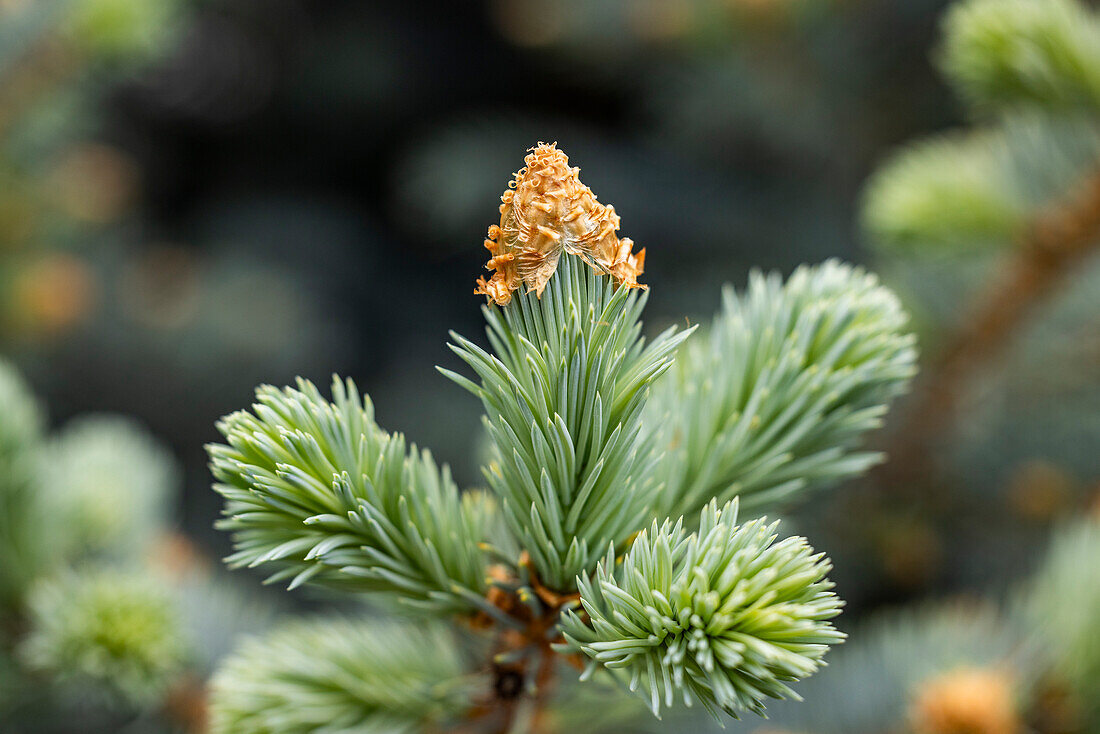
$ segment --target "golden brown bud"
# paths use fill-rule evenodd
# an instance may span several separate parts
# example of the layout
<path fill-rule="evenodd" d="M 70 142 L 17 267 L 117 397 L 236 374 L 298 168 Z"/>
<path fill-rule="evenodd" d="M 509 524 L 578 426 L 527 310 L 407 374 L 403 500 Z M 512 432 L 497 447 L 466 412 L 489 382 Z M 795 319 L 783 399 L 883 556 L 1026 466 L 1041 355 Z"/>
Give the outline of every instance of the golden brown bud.
<path fill-rule="evenodd" d="M 478 278 L 476 293 L 487 295 L 499 305 L 506 305 L 521 284 L 540 296 L 564 252 L 579 256 L 595 269 L 612 275 L 619 284 L 629 287 L 641 287 L 636 280 L 643 271 L 645 250 L 633 253 L 631 239 L 618 237 L 619 219 L 613 207 L 600 204 L 591 190 L 579 181 L 579 168 L 569 168 L 568 157 L 553 144 L 540 143 L 525 157 L 525 163 L 502 196 L 500 224 L 491 226 L 484 244 L 492 255 L 485 268 L 496 272 L 488 279 Z"/>
<path fill-rule="evenodd" d="M 1012 681 L 1004 671 L 991 669 L 959 669 L 928 680 L 917 689 L 910 710 L 910 719 L 916 734 L 1018 734 L 1022 728 L 1014 698 Z"/>

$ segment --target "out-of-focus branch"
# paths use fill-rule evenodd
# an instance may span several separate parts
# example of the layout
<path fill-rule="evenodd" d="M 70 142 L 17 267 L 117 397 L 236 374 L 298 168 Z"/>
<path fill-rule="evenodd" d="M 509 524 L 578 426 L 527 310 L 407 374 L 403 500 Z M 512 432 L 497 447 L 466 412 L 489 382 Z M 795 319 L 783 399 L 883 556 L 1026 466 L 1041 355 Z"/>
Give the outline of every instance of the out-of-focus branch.
<path fill-rule="evenodd" d="M 1021 243 L 998 277 L 977 298 L 953 335 L 949 337 L 939 356 L 917 381 L 907 414 L 887 449 L 891 461 L 879 466 L 875 474 L 880 484 L 891 485 L 916 481 L 927 473 L 939 437 L 950 430 L 960 397 L 977 369 L 1002 352 L 1034 309 L 1073 268 L 1100 244 L 1100 170 L 1087 177 L 1067 200 L 1050 207 L 1036 216 L 1026 229 Z"/>

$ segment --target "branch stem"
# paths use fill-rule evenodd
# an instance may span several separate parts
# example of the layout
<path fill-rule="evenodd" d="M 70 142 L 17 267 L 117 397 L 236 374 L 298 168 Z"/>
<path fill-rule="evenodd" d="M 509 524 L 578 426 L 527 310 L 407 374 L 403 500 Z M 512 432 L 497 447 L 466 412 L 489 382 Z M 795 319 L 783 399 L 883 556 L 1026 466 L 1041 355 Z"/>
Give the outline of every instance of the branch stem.
<path fill-rule="evenodd" d="M 528 555 L 523 553 L 518 566 L 527 574 L 529 586 L 520 586 L 503 566 L 494 567 L 491 572 L 500 583 L 494 585 L 486 599 L 498 610 L 497 614 L 481 616 L 477 621 L 477 626 L 497 628 L 490 663 L 493 681 L 492 693 L 486 701 L 472 711 L 468 721 L 471 731 L 476 730 L 480 719 L 482 727 L 497 734 L 511 734 L 519 722 L 521 710 L 526 714 L 527 734 L 544 734 L 547 724 L 546 710 L 556 679 L 556 663 L 559 655 L 553 648 L 554 643 L 560 641 L 556 628 L 562 609 L 580 599 L 577 593 L 561 593 L 544 586 L 539 580 Z M 507 625 L 501 625 L 499 618 L 504 614 L 511 622 Z M 538 662 L 533 672 L 530 665 L 536 658 Z"/>

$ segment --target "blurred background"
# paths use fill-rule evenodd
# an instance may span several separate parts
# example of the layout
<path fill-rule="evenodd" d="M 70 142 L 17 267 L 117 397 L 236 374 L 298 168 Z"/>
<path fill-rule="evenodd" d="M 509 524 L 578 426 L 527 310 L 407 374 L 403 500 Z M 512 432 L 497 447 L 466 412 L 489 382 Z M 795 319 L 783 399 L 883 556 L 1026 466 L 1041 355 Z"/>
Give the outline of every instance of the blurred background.
<path fill-rule="evenodd" d="M 445 347 L 448 329 L 480 337 L 482 299 L 471 294 L 486 257 L 481 243 L 506 183 L 536 141 L 557 141 L 604 203 L 614 203 L 624 234 L 647 249 L 648 329 L 709 319 L 724 283 L 740 287 L 753 267 L 784 272 L 833 257 L 868 265 L 903 296 L 929 364 L 949 348 L 1006 260 L 1003 247 L 897 248 L 879 246 L 864 209 L 868 177 L 906 142 L 970 125 L 974 118 L 934 67 L 944 3 L 939 0 L 497 0 L 465 3 L 331 0 L 0 0 L 0 354 L 18 367 L 44 406 L 52 430 L 85 413 L 123 413 L 140 422 L 173 458 L 168 527 L 189 538 L 189 551 L 213 559 L 228 552 L 228 538 L 211 527 L 222 505 L 211 489 L 203 444 L 218 438 L 215 419 L 248 403 L 257 383 L 286 384 L 299 374 L 325 385 L 333 372 L 353 377 L 374 399 L 380 424 L 432 449 L 465 486 L 478 484 L 479 405 L 433 369 L 458 363 Z M 1094 255 L 1075 260 L 960 382 L 930 423 L 914 399 L 901 405 L 872 444 L 904 450 L 910 430 L 935 443 L 935 461 L 915 450 L 903 467 L 819 496 L 790 521 L 831 557 L 850 621 L 889 605 L 983 590 L 1035 567 L 1052 527 L 1096 503 L 1100 466 L 1100 265 Z"/>
<path fill-rule="evenodd" d="M 779 0 L 585 2 L 506 0 L 484 3 L 295 2 L 287 0 L 100 2 L 103 19 L 73 27 L 69 2 L 5 0 L 2 170 L 3 352 L 19 364 L 59 424 L 78 412 L 111 410 L 139 417 L 178 455 L 186 476 L 178 507 L 180 526 L 218 554 L 227 542 L 210 528 L 221 504 L 210 490 L 202 443 L 215 439 L 214 419 L 247 403 L 257 382 L 286 384 L 298 374 L 326 384 L 332 371 L 352 376 L 374 397 L 382 424 L 432 448 L 467 483 L 478 481 L 475 447 L 478 405 L 434 372 L 434 364 L 452 365 L 446 330 L 475 335 L 483 329 L 472 280 L 482 272 L 484 231 L 496 219 L 500 193 L 532 144 L 556 140 L 600 197 L 621 212 L 624 234 L 649 250 L 650 326 L 707 318 L 717 309 L 722 283 L 742 284 L 750 267 L 784 270 L 832 256 L 866 261 L 855 214 L 861 183 L 881 156 L 912 135 L 958 122 L 961 113 L 928 64 L 939 2 L 888 3 Z"/>

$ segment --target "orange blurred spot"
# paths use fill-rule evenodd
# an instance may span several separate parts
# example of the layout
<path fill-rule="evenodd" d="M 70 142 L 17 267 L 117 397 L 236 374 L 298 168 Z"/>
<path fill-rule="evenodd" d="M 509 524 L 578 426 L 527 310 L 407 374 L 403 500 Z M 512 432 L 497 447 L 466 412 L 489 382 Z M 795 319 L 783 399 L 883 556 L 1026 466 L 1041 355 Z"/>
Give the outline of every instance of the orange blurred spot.
<path fill-rule="evenodd" d="M 991 669 L 963 668 L 935 677 L 920 685 L 913 696 L 909 710 L 910 721 L 916 734 L 1017 734 L 1023 730 L 1016 704 L 1012 680 L 1005 672 Z"/>
<path fill-rule="evenodd" d="M 86 318 L 96 303 L 98 289 L 95 276 L 84 261 L 67 254 L 54 254 L 35 262 L 17 275 L 13 285 L 13 304 L 16 314 L 16 321 L 30 329 L 54 332 L 66 330 Z"/>

